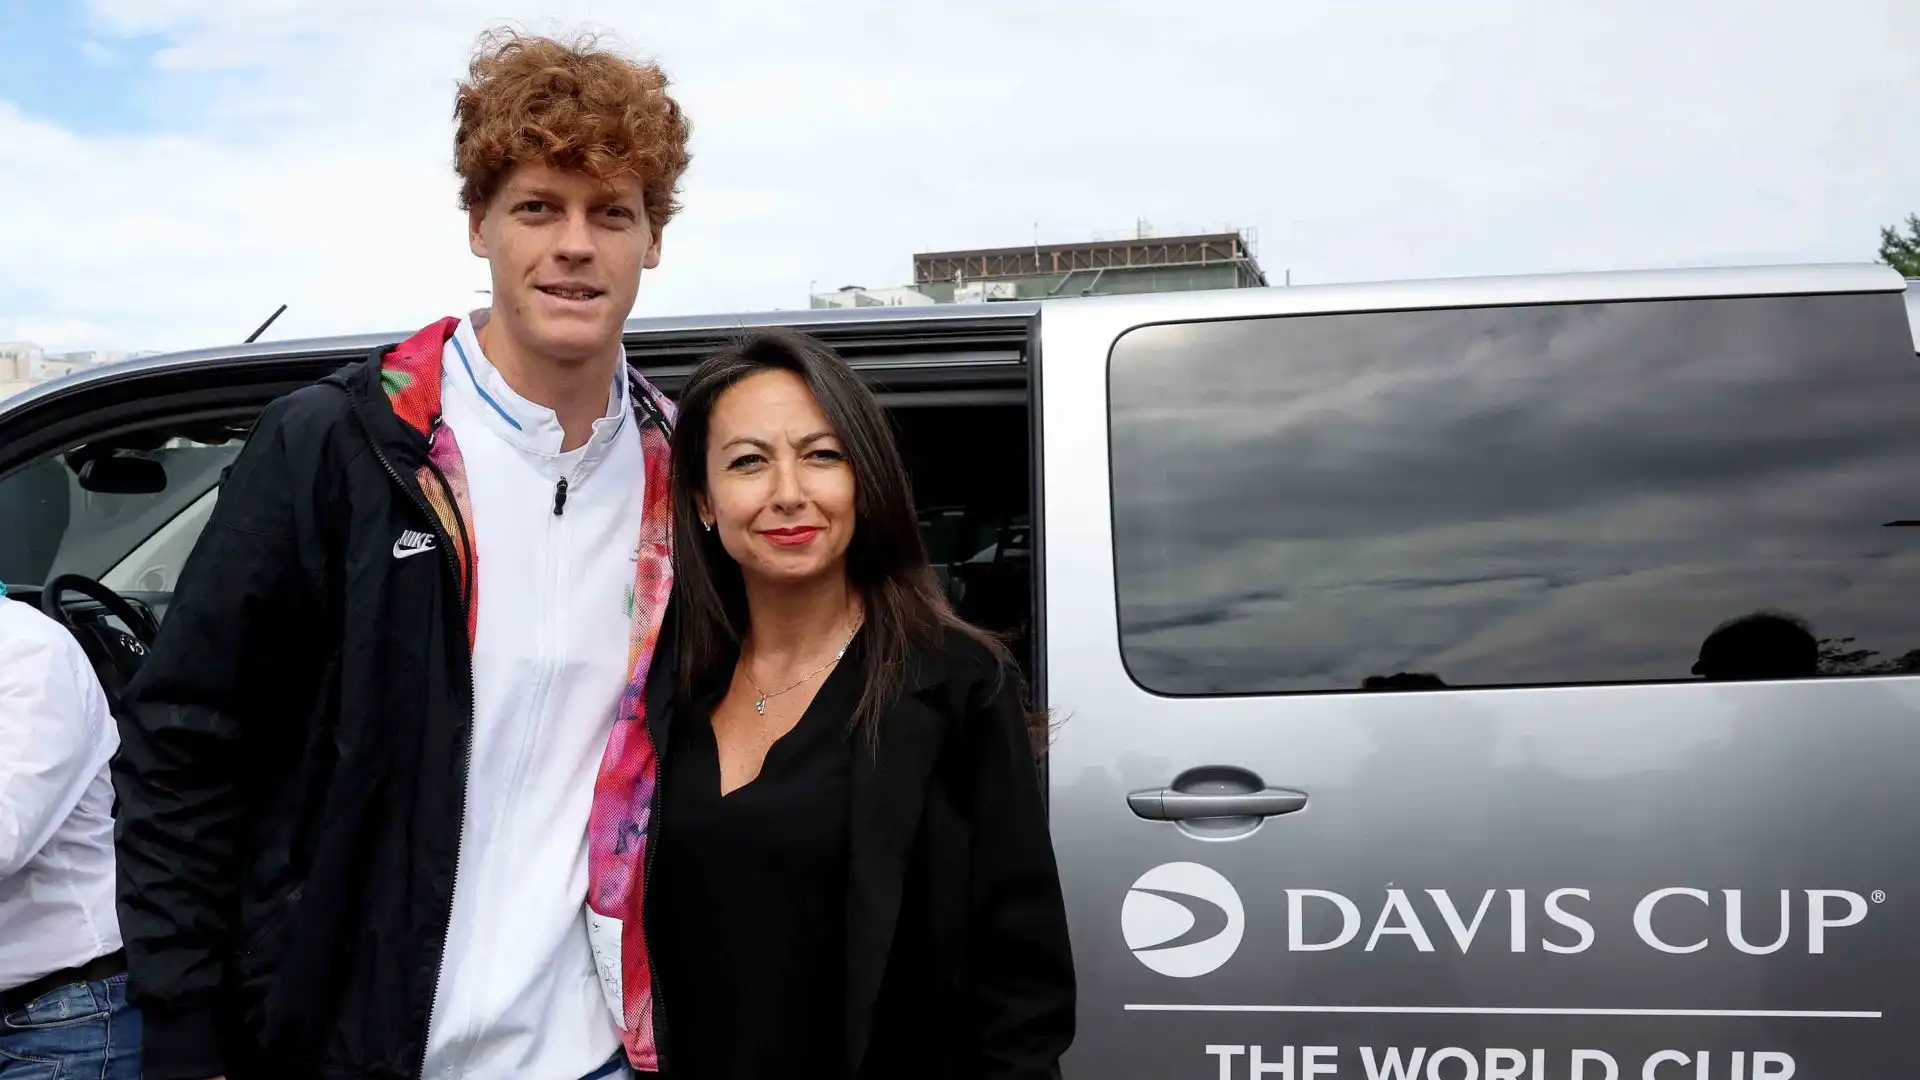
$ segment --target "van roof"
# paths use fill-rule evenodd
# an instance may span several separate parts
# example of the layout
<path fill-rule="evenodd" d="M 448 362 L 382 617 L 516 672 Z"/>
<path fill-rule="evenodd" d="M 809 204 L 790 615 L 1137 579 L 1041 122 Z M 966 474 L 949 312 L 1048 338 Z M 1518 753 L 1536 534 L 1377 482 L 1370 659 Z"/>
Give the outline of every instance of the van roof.
<path fill-rule="evenodd" d="M 1233 307 L 1254 292 L 1287 295 L 1290 299 L 1323 301 L 1337 292 L 1336 310 L 1456 304 L 1460 296 L 1480 296 L 1480 301 L 1545 303 L 1598 297 L 1641 298 L 1793 292 L 1889 291 L 1900 280 L 1879 264 L 1817 264 L 1797 266 L 1589 272 L 1219 290 L 1000 302 L 707 314 L 629 319 L 624 330 L 629 349 L 647 338 L 700 338 L 776 325 L 815 330 L 964 328 L 969 324 L 1006 323 L 1029 319 L 1049 305 L 1124 305 L 1142 309 L 1142 315 L 1207 314 L 1209 309 Z M 7 400 L 7 412 L 47 393 L 56 393 L 105 375 L 121 376 L 191 366 L 210 361 L 339 356 L 345 359 L 404 339 L 411 330 L 235 344 L 153 355 L 87 369 L 46 382 Z M 1920 279 L 1906 281 L 1906 297 L 1917 353 L 1920 349 Z"/>

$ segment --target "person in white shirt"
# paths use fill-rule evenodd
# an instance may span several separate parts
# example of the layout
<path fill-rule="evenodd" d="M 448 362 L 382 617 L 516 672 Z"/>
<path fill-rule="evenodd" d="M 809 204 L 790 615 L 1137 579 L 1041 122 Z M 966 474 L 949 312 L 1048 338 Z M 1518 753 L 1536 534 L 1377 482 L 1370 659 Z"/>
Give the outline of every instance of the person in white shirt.
<path fill-rule="evenodd" d="M 120 906 L 133 1002 L 143 1012 L 145 1080 L 510 1080 L 580 1080 L 659 1070 L 638 912 L 645 820 L 658 771 L 647 722 L 670 586 L 669 401 L 628 365 L 622 337 L 644 272 L 656 266 L 687 154 L 688 126 L 659 68 L 596 45 L 506 32 L 483 41 L 455 95 L 453 155 L 471 251 L 490 266 L 490 308 L 444 319 L 268 406 L 228 475 L 125 704 L 113 776 L 120 801 Z M 404 285 L 416 253 L 372 253 L 368 273 Z"/>
<path fill-rule="evenodd" d="M 64 628 L 34 608 L 9 598 L 0 584 L 0 1078 L 16 1075 L 139 1080 L 140 1016 L 126 1001 L 125 960 L 115 905 L 113 794 L 108 765 L 120 742 L 104 692 L 81 647 Z"/>

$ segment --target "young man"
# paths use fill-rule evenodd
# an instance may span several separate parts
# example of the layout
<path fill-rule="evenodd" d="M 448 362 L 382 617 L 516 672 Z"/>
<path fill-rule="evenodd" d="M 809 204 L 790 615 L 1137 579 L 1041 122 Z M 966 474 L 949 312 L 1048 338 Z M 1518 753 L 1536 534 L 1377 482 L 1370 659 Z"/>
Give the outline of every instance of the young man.
<path fill-rule="evenodd" d="M 126 965 L 114 906 L 113 795 L 107 764 L 120 743 L 103 689 L 81 646 L 64 628 L 32 607 L 8 598 L 0 585 L 0 1075 L 88 1076 L 111 1080 L 139 1080 L 140 1016 L 126 1004 Z"/>
<path fill-rule="evenodd" d="M 687 155 L 687 126 L 658 69 L 589 47 L 508 34 L 485 41 L 457 95 L 455 153 L 473 252 L 491 263 L 491 310 L 435 322 L 403 343 L 270 405 L 228 478 L 133 694 L 117 778 L 122 803 L 121 900 L 134 999 L 147 1013 L 147 1080 L 259 1077 L 555 1078 L 613 1075 L 650 1054 L 642 949 L 621 943 L 654 772 L 644 695 L 669 584 L 666 435 L 671 406 L 625 365 L 621 337 L 643 270 L 655 267 Z"/>

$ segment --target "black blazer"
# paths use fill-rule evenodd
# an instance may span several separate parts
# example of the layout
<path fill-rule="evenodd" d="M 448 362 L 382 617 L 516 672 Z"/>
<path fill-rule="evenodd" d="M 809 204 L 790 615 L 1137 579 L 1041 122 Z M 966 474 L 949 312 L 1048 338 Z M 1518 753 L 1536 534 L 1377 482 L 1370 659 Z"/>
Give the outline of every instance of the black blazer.
<path fill-rule="evenodd" d="M 900 696 L 879 720 L 877 744 L 856 736 L 849 748 L 849 878 L 846 899 L 844 1075 L 865 1080 L 1022 1080 L 1060 1077 L 1058 1062 L 1074 1037 L 1076 985 L 1064 906 L 1049 830 L 1040 772 L 1012 678 L 1003 678 L 992 653 L 961 635 L 951 635 L 943 648 L 914 657 Z M 689 714 L 671 707 L 675 725 Z"/>

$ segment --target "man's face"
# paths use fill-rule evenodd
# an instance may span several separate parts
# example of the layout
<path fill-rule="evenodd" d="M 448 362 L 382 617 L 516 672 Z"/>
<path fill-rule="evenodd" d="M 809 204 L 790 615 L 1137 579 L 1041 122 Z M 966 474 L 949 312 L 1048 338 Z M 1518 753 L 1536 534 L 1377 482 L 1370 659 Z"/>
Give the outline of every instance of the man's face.
<path fill-rule="evenodd" d="M 628 177 L 607 186 L 584 174 L 556 170 L 541 163 L 517 165 L 487 204 L 470 212 L 471 251 L 490 262 L 494 318 L 521 349 L 535 357 L 562 364 L 580 364 L 617 348 L 625 321 L 633 308 L 642 271 L 658 266 L 660 241 L 645 212 L 641 183 Z"/>

